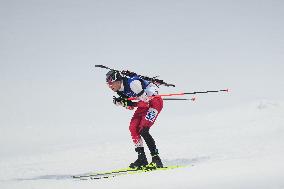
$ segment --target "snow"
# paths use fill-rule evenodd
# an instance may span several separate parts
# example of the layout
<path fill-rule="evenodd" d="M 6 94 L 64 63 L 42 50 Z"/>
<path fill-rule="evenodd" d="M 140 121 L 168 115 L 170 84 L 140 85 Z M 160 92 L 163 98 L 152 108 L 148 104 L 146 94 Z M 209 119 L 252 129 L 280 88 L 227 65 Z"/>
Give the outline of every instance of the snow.
<path fill-rule="evenodd" d="M 284 189 L 284 87 L 283 83 L 284 79 L 284 23 L 284 1 L 234 1 L 220 0 L 186 1 L 158 0 L 144 1 L 122 0 L 44 0 L 40 1 L 28 0 L 15 0 L 11 1 L 0 1 L 0 177 L 0 189 L 61 189 L 126 188 L 203 189 Z M 74 180 L 69 176 L 93 172 L 99 172 L 126 167 L 137 158 L 128 128 L 129 120 L 134 112 L 117 107 L 112 104 L 113 92 L 109 90 L 105 84 L 105 70 L 95 69 L 94 64 L 102 64 L 120 70 L 125 69 L 149 76 L 157 76 L 169 83 L 177 84 L 175 88 L 160 87 L 161 94 L 225 89 L 229 88 L 230 93 L 213 93 L 196 95 L 196 101 L 167 101 L 156 123 L 150 130 L 157 144 L 162 159 L 166 165 L 187 165 L 186 167 L 172 170 L 122 176 L 110 179 L 83 181 Z"/>
<path fill-rule="evenodd" d="M 131 146 L 128 140 L 115 143 L 86 143 L 82 146 L 57 144 L 57 150 L 50 150 L 50 153 L 34 155 L 1 158 L 0 167 L 1 188 L 76 188 L 80 187 L 89 188 L 144 188 L 148 187 L 181 188 L 284 188 L 284 182 L 283 178 L 284 172 L 284 140 L 283 117 L 284 109 L 283 102 L 274 102 L 265 100 L 244 105 L 230 109 L 203 115 L 195 115 L 190 119 L 179 117 L 174 120 L 170 118 L 163 118 L 153 130 L 153 135 L 159 135 L 158 142 L 163 160 L 168 165 L 189 165 L 185 167 L 172 170 L 122 176 L 109 179 L 85 181 L 71 180 L 70 175 L 114 169 L 127 166 L 128 163 L 135 159 L 135 153 L 131 150 L 126 150 Z M 170 130 L 173 121 L 179 126 L 178 130 Z"/>

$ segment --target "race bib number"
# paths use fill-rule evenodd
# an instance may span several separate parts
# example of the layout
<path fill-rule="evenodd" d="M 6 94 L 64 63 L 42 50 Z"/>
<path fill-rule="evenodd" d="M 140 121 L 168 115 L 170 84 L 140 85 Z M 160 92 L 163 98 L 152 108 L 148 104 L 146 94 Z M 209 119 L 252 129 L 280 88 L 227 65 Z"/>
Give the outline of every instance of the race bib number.
<path fill-rule="evenodd" d="M 155 119 L 158 114 L 158 111 L 157 110 L 153 108 L 149 108 L 149 109 L 145 118 L 147 118 L 145 119 L 151 122 L 154 122 Z"/>

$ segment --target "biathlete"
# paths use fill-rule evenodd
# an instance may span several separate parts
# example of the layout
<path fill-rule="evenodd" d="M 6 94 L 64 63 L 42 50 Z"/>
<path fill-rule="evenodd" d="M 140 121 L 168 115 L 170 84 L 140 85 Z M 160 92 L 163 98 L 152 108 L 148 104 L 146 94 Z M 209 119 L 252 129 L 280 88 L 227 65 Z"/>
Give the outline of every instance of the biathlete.
<path fill-rule="evenodd" d="M 118 71 L 112 70 L 106 74 L 106 81 L 110 89 L 111 89 L 119 95 L 119 97 L 114 97 L 113 102 L 115 105 L 124 107 L 128 109 L 132 109 L 137 108 L 130 122 L 129 131 L 130 129 L 131 136 L 135 146 L 135 150 L 138 154 L 138 159 L 134 162 L 130 164 L 129 168 L 140 168 L 149 164 L 144 150 L 142 137 L 147 145 L 150 151 L 152 158 L 151 164 L 159 168 L 163 167 L 163 164 L 160 157 L 159 158 L 159 153 L 155 143 L 155 141 L 149 132 L 150 128 L 152 127 L 156 120 L 163 107 L 163 100 L 161 97 L 157 96 L 158 92 L 158 87 L 154 84 L 146 80 L 144 80 L 135 75 L 132 77 L 123 77 Z M 127 99 L 132 97 L 135 97 L 139 102 L 134 102 Z"/>

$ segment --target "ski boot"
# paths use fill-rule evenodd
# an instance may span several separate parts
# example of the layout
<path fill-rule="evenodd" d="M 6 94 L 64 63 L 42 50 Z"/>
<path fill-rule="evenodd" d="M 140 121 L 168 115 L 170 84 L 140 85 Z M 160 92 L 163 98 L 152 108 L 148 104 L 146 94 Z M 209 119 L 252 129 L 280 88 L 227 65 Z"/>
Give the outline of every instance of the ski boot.
<path fill-rule="evenodd" d="M 145 167 L 148 163 L 144 150 L 144 147 L 138 147 L 136 148 L 135 149 L 135 150 L 138 154 L 138 159 L 134 162 L 129 165 L 130 168 L 137 169 L 143 169 L 143 167 Z"/>
<path fill-rule="evenodd" d="M 151 153 L 152 158 L 152 162 L 150 164 L 151 166 L 155 166 L 157 168 L 163 168 L 163 164 L 159 156 L 158 150 L 156 149 L 154 153 Z"/>

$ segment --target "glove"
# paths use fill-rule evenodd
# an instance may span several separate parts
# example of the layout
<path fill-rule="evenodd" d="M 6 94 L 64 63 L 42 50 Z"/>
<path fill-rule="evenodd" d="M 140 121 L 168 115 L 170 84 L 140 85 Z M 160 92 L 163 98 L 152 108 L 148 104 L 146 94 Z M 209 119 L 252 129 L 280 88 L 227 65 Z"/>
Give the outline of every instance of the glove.
<path fill-rule="evenodd" d="M 122 106 L 123 104 L 121 102 L 121 98 L 120 98 L 113 96 L 113 103 L 118 106 Z"/>
<path fill-rule="evenodd" d="M 113 96 L 113 103 L 118 106 L 122 106 L 128 108 L 126 107 L 132 106 L 135 104 L 131 101 L 127 99 L 121 97 L 117 97 Z"/>

